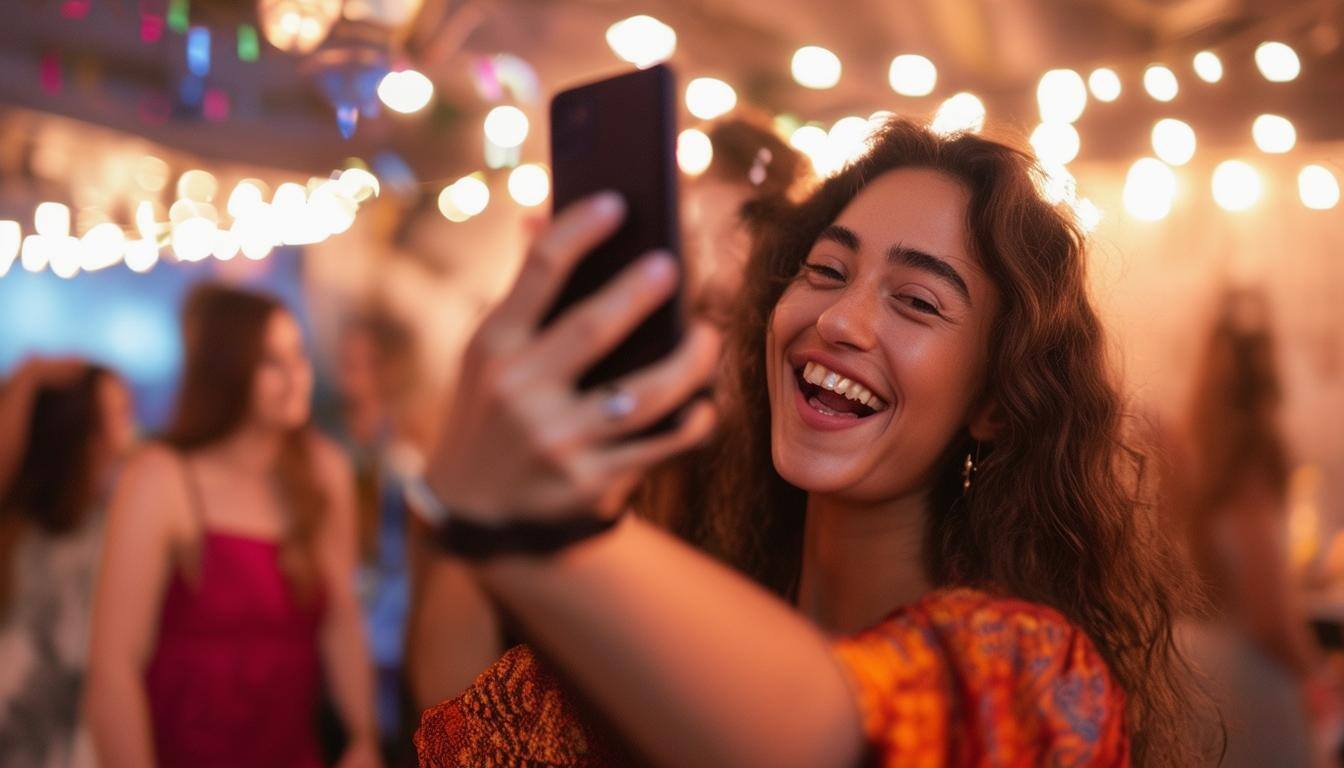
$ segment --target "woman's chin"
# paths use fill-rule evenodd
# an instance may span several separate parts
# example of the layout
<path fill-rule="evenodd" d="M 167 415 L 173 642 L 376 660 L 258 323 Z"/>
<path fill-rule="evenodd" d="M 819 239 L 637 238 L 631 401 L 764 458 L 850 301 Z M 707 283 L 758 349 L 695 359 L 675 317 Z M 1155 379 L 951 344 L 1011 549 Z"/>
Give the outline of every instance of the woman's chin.
<path fill-rule="evenodd" d="M 840 457 L 791 447 L 776 447 L 773 453 L 773 463 L 778 474 L 790 484 L 808 493 L 840 494 L 854 487 L 862 472 L 857 469 L 855 457 Z"/>

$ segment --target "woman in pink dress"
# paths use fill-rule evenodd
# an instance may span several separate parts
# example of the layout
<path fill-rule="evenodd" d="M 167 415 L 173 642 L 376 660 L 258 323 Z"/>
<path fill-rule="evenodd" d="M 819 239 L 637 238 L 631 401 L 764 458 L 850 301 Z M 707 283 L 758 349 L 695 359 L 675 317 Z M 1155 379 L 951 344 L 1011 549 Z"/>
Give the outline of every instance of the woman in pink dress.
<path fill-rule="evenodd" d="M 370 766 L 378 763 L 372 703 L 372 678 L 353 583 L 355 552 L 351 471 L 343 455 L 307 427 L 313 373 L 295 317 L 270 297 L 208 285 L 191 294 L 184 313 L 185 367 L 175 415 L 162 442 L 151 444 L 129 463 L 113 495 L 95 603 L 87 703 L 90 725 L 101 761 L 111 766 L 320 766 L 316 720 L 324 679 L 350 737 L 342 766 Z"/>

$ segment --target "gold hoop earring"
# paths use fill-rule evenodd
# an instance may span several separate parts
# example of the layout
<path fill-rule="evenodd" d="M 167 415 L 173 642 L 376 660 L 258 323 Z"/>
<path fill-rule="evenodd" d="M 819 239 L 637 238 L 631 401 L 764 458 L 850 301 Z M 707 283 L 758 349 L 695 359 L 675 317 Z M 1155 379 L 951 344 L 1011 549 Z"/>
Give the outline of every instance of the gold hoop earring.
<path fill-rule="evenodd" d="M 974 459 L 971 452 L 967 453 L 962 469 L 963 489 L 963 496 L 968 495 L 972 485 L 973 474 L 978 470 L 977 461 L 980 456 L 980 443 L 977 442 L 974 454 Z"/>

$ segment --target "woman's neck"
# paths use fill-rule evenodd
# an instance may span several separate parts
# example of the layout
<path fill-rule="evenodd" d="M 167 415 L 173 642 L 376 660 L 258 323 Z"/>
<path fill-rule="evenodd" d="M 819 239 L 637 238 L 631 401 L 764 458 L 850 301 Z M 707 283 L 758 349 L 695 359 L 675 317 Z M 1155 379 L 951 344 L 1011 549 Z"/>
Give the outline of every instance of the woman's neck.
<path fill-rule="evenodd" d="M 282 431 L 249 425 L 244 425 L 225 437 L 206 448 L 203 452 L 219 463 L 233 470 L 244 473 L 262 475 L 269 473 L 274 467 L 279 455 L 284 437 Z"/>
<path fill-rule="evenodd" d="M 909 497 L 870 507 L 812 493 L 807 503 L 798 607 L 825 630 L 848 635 L 875 624 L 895 608 L 915 601 L 932 588 L 923 563 L 926 503 L 922 496 Z"/>

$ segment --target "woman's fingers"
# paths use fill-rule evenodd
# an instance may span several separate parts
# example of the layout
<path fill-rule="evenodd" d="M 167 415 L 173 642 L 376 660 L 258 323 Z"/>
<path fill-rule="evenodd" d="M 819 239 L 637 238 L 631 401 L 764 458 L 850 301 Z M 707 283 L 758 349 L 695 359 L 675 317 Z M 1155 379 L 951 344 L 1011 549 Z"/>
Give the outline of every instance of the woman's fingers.
<path fill-rule="evenodd" d="M 596 292 L 561 315 L 540 337 L 526 353 L 527 365 L 541 375 L 572 381 L 618 346 L 638 327 L 643 320 L 672 296 L 677 282 L 676 264 L 668 254 L 659 252 L 645 256 L 624 269 Z"/>
<path fill-rule="evenodd" d="M 574 416 L 585 425 L 586 439 L 602 441 L 637 432 L 652 425 L 685 403 L 710 383 L 718 367 L 719 351 L 719 334 L 706 324 L 697 324 L 672 354 L 657 363 L 635 372 L 617 382 L 613 388 L 604 388 L 583 394 Z M 627 404 L 622 415 L 614 419 L 610 402 L 611 397 L 620 397 Z"/>
<path fill-rule="evenodd" d="M 717 414 L 713 405 L 706 399 L 701 399 L 689 407 L 679 425 L 671 431 L 629 442 L 619 443 L 593 457 L 599 472 L 604 477 L 618 478 L 633 472 L 641 472 L 671 457 L 700 445 L 711 435 L 717 420 Z"/>
<path fill-rule="evenodd" d="M 493 314 L 492 322 L 517 326 L 531 332 L 555 300 L 574 266 L 588 253 L 615 233 L 624 217 L 626 205 L 617 193 L 608 192 L 594 195 L 564 209 L 531 245 L 515 285 Z"/>

